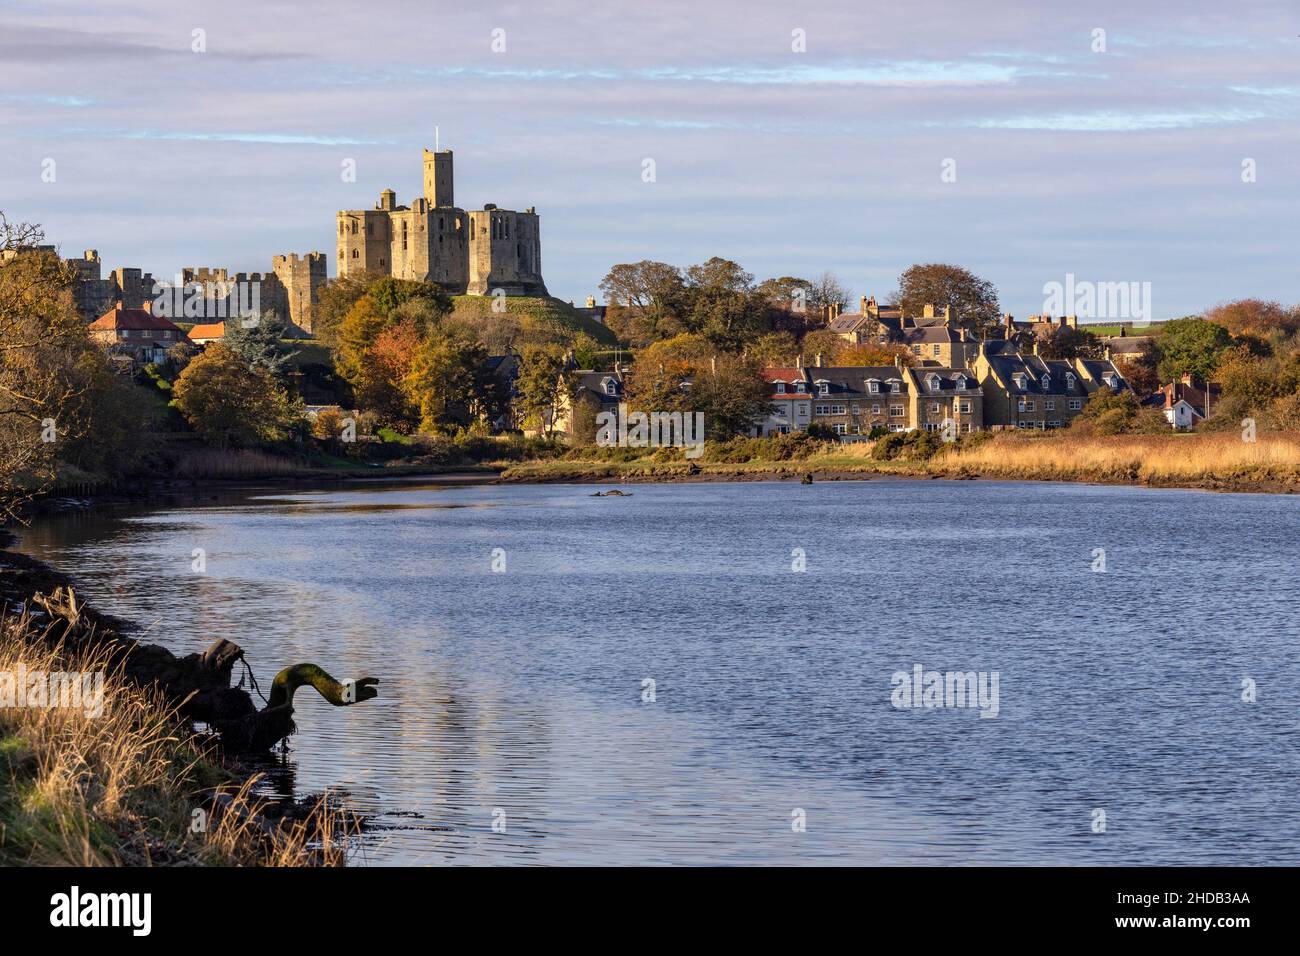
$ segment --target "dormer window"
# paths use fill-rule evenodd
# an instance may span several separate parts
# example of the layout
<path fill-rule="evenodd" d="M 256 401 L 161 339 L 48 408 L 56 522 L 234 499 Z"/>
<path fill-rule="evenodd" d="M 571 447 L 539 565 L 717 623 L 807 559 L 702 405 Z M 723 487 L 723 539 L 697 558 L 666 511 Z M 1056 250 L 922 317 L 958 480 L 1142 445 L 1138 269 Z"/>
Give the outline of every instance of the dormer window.
<path fill-rule="evenodd" d="M 1075 384 L 1075 376 L 1071 373 L 1066 373 L 1066 385 L 1067 389 L 1073 389 Z"/>
<path fill-rule="evenodd" d="M 1112 372 L 1106 372 L 1103 377 L 1106 384 L 1112 388 L 1117 388 L 1118 376 Z"/>
<path fill-rule="evenodd" d="M 880 389 L 880 384 L 878 380 L 870 379 L 866 381 L 868 394 L 878 394 Z"/>
<path fill-rule="evenodd" d="M 818 382 L 818 392 L 819 396 L 827 396 L 829 393 L 829 384 L 825 382 Z"/>
<path fill-rule="evenodd" d="M 1044 391 L 1050 390 L 1050 374 L 1044 374 L 1041 379 L 1042 387 Z"/>
<path fill-rule="evenodd" d="M 612 379 L 608 378 L 604 380 L 604 389 L 606 394 L 613 396 L 617 394 L 617 382 Z"/>
<path fill-rule="evenodd" d="M 890 393 L 899 393 L 901 390 L 901 381 L 896 379 L 890 379 Z"/>
<path fill-rule="evenodd" d="M 966 388 L 966 380 L 964 376 L 958 375 L 955 380 L 955 389 L 959 391 L 964 391 Z"/>
<path fill-rule="evenodd" d="M 927 377 L 928 387 L 930 391 L 939 391 L 941 387 L 941 383 L 939 377 L 936 375 L 931 375 Z"/>
<path fill-rule="evenodd" d="M 786 384 L 783 382 L 776 382 L 775 385 L 775 392 L 779 394 L 784 394 L 786 391 Z"/>
<path fill-rule="evenodd" d="M 1013 381 L 1016 388 L 1020 390 L 1025 390 L 1026 386 L 1027 376 L 1022 373 L 1015 373 L 1013 376 Z"/>

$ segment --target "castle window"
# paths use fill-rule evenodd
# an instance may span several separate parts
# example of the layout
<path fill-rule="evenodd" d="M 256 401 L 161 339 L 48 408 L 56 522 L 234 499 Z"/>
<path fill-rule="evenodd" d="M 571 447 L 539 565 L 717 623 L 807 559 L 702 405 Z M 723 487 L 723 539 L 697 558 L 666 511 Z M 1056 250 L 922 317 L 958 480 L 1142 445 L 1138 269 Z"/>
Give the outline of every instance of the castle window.
<path fill-rule="evenodd" d="M 366 231 L 367 235 L 373 235 L 373 223 L 367 221 L 366 227 Z"/>
<path fill-rule="evenodd" d="M 359 258 L 359 251 L 355 249 L 353 250 L 352 251 L 352 258 L 354 259 Z"/>

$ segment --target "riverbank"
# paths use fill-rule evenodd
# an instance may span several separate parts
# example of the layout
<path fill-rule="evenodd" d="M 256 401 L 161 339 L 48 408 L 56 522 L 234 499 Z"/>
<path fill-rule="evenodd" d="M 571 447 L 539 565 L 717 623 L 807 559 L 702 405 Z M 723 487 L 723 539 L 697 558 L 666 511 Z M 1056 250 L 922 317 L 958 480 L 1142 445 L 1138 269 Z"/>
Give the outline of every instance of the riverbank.
<path fill-rule="evenodd" d="M 814 480 L 856 480 L 884 477 L 1056 481 L 1176 487 L 1231 492 L 1300 493 L 1300 433 L 1260 434 L 1254 442 L 1244 442 L 1236 432 L 1156 435 L 1077 436 L 1012 433 L 984 436 L 980 440 L 941 447 L 928 457 L 878 458 L 877 441 L 838 446 L 827 443 L 803 457 L 774 460 L 755 458 L 743 461 L 709 460 L 709 454 L 696 461 L 664 459 L 662 449 L 624 460 L 566 458 L 515 465 L 503 470 L 499 479 L 506 482 L 618 482 L 799 480 L 810 474 Z"/>
<path fill-rule="evenodd" d="M 53 569 L 24 555 L 0 549 L 0 803 L 0 865 L 242 865 L 307 866 L 345 864 L 347 838 L 357 826 L 350 816 L 321 797 L 270 806 L 253 794 L 260 777 L 253 768 L 220 757 L 211 740 L 180 715 L 178 703 L 128 677 L 117 636 L 124 622 L 79 607 L 83 637 L 70 639 L 68 623 L 42 610 L 33 597 L 52 594 L 68 583 Z"/>

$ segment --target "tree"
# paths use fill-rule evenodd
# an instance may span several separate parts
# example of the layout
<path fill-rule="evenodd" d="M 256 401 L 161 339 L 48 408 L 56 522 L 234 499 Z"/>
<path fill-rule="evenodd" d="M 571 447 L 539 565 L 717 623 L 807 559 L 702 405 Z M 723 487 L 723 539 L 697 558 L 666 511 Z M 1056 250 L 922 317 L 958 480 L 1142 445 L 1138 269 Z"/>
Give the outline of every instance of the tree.
<path fill-rule="evenodd" d="M 1155 343 L 1158 373 L 1162 381 L 1171 381 L 1186 373 L 1202 381 L 1208 381 L 1217 369 L 1222 355 L 1232 344 L 1231 336 L 1224 326 L 1197 317 L 1188 317 L 1167 322 L 1161 328 Z"/>
<path fill-rule="evenodd" d="M 1101 358 L 1104 350 L 1099 338 L 1091 332 L 1066 325 L 1054 325 L 1051 329 L 1037 336 L 1038 354 L 1046 359 Z"/>
<path fill-rule="evenodd" d="M 191 362 L 177 380 L 173 389 L 173 403 L 193 429 L 207 442 L 219 448 L 231 446 L 249 447 L 284 439 L 290 430 L 301 418 L 301 407 L 291 401 L 268 370 L 259 366 L 251 366 L 222 343 L 216 342 L 207 346 L 203 353 Z"/>
<path fill-rule="evenodd" d="M 317 303 L 313 306 L 313 333 L 319 340 L 332 347 L 337 344 L 337 335 L 344 318 L 356 302 L 360 300 L 381 277 L 371 273 L 350 273 L 330 282 L 319 290 Z"/>
<path fill-rule="evenodd" d="M 98 373 L 105 368 L 105 358 L 90 338 L 72 300 L 73 273 L 50 251 L 34 249 L 43 239 L 39 226 L 9 222 L 0 212 L 0 253 L 12 253 L 11 259 L 0 256 L 0 523 L 17 517 L 20 507 L 53 484 L 58 456 L 66 444 L 87 435 L 89 406 L 82 400 L 91 391 Z"/>
<path fill-rule="evenodd" d="M 913 354 L 903 345 L 854 344 L 843 342 L 835 353 L 831 364 L 835 366 L 887 366 L 892 365 L 909 366 L 913 360 Z"/>
<path fill-rule="evenodd" d="M 419 410 L 422 430 L 432 433 L 452 434 L 467 429 L 475 422 L 492 421 L 500 416 L 509 400 L 508 386 L 487 368 L 488 351 L 479 343 L 459 337 L 450 338 L 430 337 L 421 346 L 403 383 L 409 399 Z"/>
<path fill-rule="evenodd" d="M 827 271 L 809 284 L 809 307 L 819 314 L 828 307 L 837 306 L 841 308 L 849 306 L 849 291 L 832 272 Z"/>
<path fill-rule="evenodd" d="M 380 424 L 402 430 L 414 428 L 419 422 L 418 408 L 412 403 L 402 384 L 411 370 L 413 359 L 425 340 L 413 319 L 402 319 L 383 329 L 363 356 L 354 384 L 354 395 L 359 407 L 373 413 Z"/>
<path fill-rule="evenodd" d="M 951 315 L 962 321 L 971 321 L 979 328 L 990 328 L 998 323 L 1001 310 L 997 291 L 991 282 L 980 278 L 964 268 L 952 264 L 929 263 L 911 266 L 900 275 L 895 296 L 905 315 L 920 315 L 926 304 L 948 308 Z"/>
<path fill-rule="evenodd" d="M 749 434 L 754 425 L 767 417 L 771 409 L 766 383 L 754 364 L 726 355 L 697 374 L 690 386 L 685 403 L 688 410 L 703 413 L 706 436 L 712 439 L 721 440 Z"/>
<path fill-rule="evenodd" d="M 288 361 L 298 354 L 298 350 L 284 345 L 282 340 L 288 333 L 288 323 L 269 310 L 251 319 L 235 317 L 227 320 L 222 341 L 226 348 L 246 362 L 251 367 L 264 369 L 280 382 L 285 381 Z"/>
<path fill-rule="evenodd" d="M 787 331 L 768 333 L 760 337 L 746 347 L 745 355 L 761 366 L 780 366 L 793 365 L 800 348 L 793 334 Z"/>
<path fill-rule="evenodd" d="M 1232 336 L 1253 335 L 1265 339 L 1278 332 L 1288 336 L 1300 332 L 1300 309 L 1294 308 L 1288 309 L 1277 302 L 1254 299 L 1242 299 L 1217 305 L 1205 312 L 1204 319 L 1224 326 Z"/>
<path fill-rule="evenodd" d="M 846 344 L 846 340 L 827 328 L 808 333 L 801 342 L 801 351 L 805 364 L 818 365 L 820 355 L 820 364 L 831 364 L 838 351 Z"/>
<path fill-rule="evenodd" d="M 644 260 L 639 262 L 614 265 L 599 285 L 608 302 L 606 321 L 620 338 L 634 346 L 640 346 L 685 330 L 684 316 L 687 306 L 685 281 L 678 268 L 662 262 Z"/>
<path fill-rule="evenodd" d="M 533 345 L 525 348 L 516 385 L 519 391 L 518 403 L 526 425 L 541 430 L 549 437 L 554 434 L 556 420 L 565 401 L 570 398 L 566 384 L 566 356 L 562 347 L 551 345 Z"/>
<path fill-rule="evenodd" d="M 1090 395 L 1083 409 L 1071 422 L 1070 429 L 1084 434 L 1107 435 L 1139 433 L 1153 434 L 1167 432 L 1170 426 L 1163 413 L 1154 408 L 1140 406 L 1132 391 L 1113 392 L 1109 389 L 1099 389 Z"/>

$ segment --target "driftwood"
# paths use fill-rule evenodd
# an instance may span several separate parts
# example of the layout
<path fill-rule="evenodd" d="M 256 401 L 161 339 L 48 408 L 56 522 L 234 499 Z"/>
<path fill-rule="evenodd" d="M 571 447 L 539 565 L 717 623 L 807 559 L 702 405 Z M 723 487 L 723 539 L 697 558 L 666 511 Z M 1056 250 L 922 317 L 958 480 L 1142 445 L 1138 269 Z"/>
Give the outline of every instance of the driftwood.
<path fill-rule="evenodd" d="M 71 647 L 97 646 L 109 650 L 109 665 L 119 669 L 126 679 L 140 686 L 156 686 L 185 718 L 207 724 L 218 734 L 225 750 L 234 753 L 265 752 L 294 732 L 293 697 L 299 687 L 310 685 L 335 706 L 346 706 L 377 697 L 378 679 L 369 677 L 347 682 L 337 681 L 316 664 L 304 663 L 284 668 L 275 676 L 266 706 L 258 710 L 246 689 L 229 686 L 236 663 L 248 668 L 243 649 L 233 642 L 219 639 L 204 652 L 179 657 L 159 645 L 142 643 L 103 627 L 85 613 L 70 586 L 57 588 L 50 594 L 35 593 L 31 601 L 50 617 L 50 625 L 44 629 L 44 639 Z"/>

